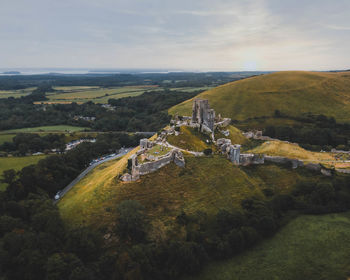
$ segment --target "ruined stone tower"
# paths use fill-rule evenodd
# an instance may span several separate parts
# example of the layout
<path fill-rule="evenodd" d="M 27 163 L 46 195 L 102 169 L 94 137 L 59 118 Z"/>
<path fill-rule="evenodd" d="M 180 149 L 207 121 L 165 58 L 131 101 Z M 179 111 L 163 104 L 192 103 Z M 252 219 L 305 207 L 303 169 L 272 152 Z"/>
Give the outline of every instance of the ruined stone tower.
<path fill-rule="evenodd" d="M 192 122 L 200 124 L 202 127 L 204 124 L 205 128 L 207 128 L 212 131 L 214 131 L 215 113 L 214 109 L 210 109 L 208 100 L 196 99 L 195 99 L 193 103 L 192 114 Z"/>
<path fill-rule="evenodd" d="M 228 156 L 231 162 L 238 165 L 240 164 L 240 148 L 241 146 L 237 144 L 233 145 L 230 145 Z"/>

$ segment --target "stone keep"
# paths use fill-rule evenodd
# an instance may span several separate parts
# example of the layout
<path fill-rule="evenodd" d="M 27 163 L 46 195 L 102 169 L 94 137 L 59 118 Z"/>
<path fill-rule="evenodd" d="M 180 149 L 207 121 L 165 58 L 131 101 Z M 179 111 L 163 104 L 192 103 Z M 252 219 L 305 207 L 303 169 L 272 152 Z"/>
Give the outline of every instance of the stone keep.
<path fill-rule="evenodd" d="M 236 145 L 232 145 L 230 146 L 228 156 L 231 162 L 235 164 L 240 164 L 240 148 L 241 146 L 237 144 Z"/>
<path fill-rule="evenodd" d="M 140 148 L 143 149 L 147 149 L 152 147 L 153 145 L 153 143 L 146 138 L 142 138 L 144 139 L 140 139 Z"/>
<path fill-rule="evenodd" d="M 214 109 L 210 109 L 208 100 L 196 99 L 195 99 L 193 103 L 192 114 L 192 123 L 197 123 L 201 125 L 203 125 L 210 129 L 212 131 L 214 131 L 215 113 Z"/>

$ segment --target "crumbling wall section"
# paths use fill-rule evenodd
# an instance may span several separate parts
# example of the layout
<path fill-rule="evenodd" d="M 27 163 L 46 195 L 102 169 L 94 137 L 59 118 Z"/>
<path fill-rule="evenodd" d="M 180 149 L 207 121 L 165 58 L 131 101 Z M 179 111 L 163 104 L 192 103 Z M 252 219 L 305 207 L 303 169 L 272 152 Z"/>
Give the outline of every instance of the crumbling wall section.
<path fill-rule="evenodd" d="M 137 154 L 131 156 L 132 164 L 131 175 L 129 174 L 125 174 L 122 176 L 122 180 L 125 181 L 133 181 L 137 180 L 141 177 L 140 176 L 154 172 L 168 164 L 172 162 L 174 162 L 177 166 L 181 167 L 185 167 L 185 160 L 181 151 L 174 149 L 166 155 L 161 157 L 158 157 L 156 160 L 140 164 L 138 162 L 137 158 Z"/>

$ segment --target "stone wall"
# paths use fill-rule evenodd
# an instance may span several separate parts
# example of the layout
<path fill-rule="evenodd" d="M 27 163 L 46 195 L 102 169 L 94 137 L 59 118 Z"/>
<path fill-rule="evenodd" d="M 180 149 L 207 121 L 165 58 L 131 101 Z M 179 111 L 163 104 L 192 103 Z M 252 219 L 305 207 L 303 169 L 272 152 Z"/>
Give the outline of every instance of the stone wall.
<path fill-rule="evenodd" d="M 247 166 L 253 164 L 264 164 L 265 162 L 265 156 L 261 154 L 240 154 L 240 164 L 244 166 Z"/>
<path fill-rule="evenodd" d="M 305 166 L 304 165 L 303 161 L 297 159 L 293 159 L 285 157 L 277 156 L 265 156 L 265 161 L 270 162 L 281 164 L 289 164 L 294 168 Z"/>
<path fill-rule="evenodd" d="M 132 156 L 131 155 L 132 165 L 131 175 L 129 174 L 125 174 L 122 176 L 122 180 L 125 181 L 134 181 L 139 179 L 141 175 L 149 174 L 150 173 L 154 172 L 168 164 L 172 162 L 174 162 L 177 166 L 184 167 L 185 167 L 185 161 L 182 153 L 178 150 L 175 149 L 170 152 L 164 156 L 160 157 L 159 156 L 156 160 L 140 164 L 138 163 L 136 154 Z"/>

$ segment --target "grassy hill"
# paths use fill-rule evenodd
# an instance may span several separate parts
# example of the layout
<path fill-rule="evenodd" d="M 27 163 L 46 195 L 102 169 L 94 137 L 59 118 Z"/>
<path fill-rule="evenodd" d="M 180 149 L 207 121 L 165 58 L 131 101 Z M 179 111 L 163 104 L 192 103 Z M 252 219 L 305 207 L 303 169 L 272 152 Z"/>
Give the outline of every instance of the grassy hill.
<path fill-rule="evenodd" d="M 336 279 L 348 279 L 350 270 L 350 212 L 345 213 L 316 216 L 302 216 L 295 219 L 282 229 L 272 238 L 263 242 L 263 243 L 241 255 L 235 257 L 226 261 L 213 263 L 201 272 L 198 276 L 185 278 L 187 280 L 227 280 L 231 279 L 250 280 L 273 279 L 289 280 L 296 279 L 303 280 Z"/>
<path fill-rule="evenodd" d="M 176 229 L 175 218 L 183 211 L 190 214 L 200 211 L 206 212 L 209 217 L 215 215 L 219 209 L 232 209 L 240 206 L 240 202 L 245 198 L 253 196 L 264 197 L 262 190 L 267 188 L 271 189 L 276 193 L 286 193 L 295 185 L 297 181 L 306 176 L 314 176 L 316 180 L 321 177 L 306 173 L 303 169 L 294 170 L 270 164 L 260 166 L 242 167 L 233 166 L 224 156 L 202 157 L 185 156 L 186 168 L 182 169 L 173 164 L 169 164 L 156 172 L 142 176 L 140 180 L 132 183 L 123 183 L 117 180 L 118 176 L 125 169 L 127 162 L 126 160 L 134 151 L 119 161 L 113 161 L 103 164 L 88 175 L 75 186 L 58 204 L 63 219 L 69 224 L 80 224 L 91 225 L 108 233 L 116 220 L 116 207 L 122 200 L 137 200 L 145 207 L 147 215 L 154 227 L 149 233 L 152 237 L 156 233 L 152 231 L 157 230 L 157 235 L 180 234 Z"/>
<path fill-rule="evenodd" d="M 317 72 L 287 71 L 258 76 L 245 79 L 226 84 L 199 94 L 198 98 L 208 99 L 212 108 L 225 117 L 229 117 L 235 120 L 244 120 L 248 118 L 267 116 L 273 116 L 275 109 L 290 116 L 297 116 L 303 113 L 311 112 L 315 114 L 322 114 L 335 117 L 338 122 L 350 121 L 350 116 L 348 112 L 350 111 L 350 72 L 345 72 L 335 73 Z M 190 115 L 192 106 L 192 98 L 169 109 L 170 114 Z"/>

